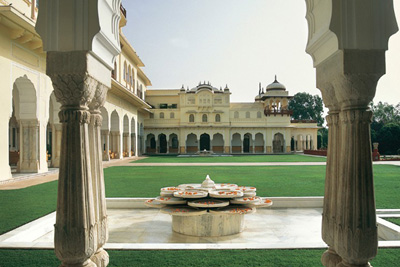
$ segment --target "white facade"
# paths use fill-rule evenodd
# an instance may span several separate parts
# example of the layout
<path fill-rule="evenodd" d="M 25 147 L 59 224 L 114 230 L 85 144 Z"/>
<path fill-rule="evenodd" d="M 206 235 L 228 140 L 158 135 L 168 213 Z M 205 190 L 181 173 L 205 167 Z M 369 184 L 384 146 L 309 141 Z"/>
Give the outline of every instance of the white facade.
<path fill-rule="evenodd" d="M 267 87 L 266 92 L 259 92 L 253 103 L 230 103 L 230 88 L 218 89 L 208 84 L 200 84 L 192 89 L 148 90 L 145 99 L 153 106 L 152 113 L 145 121 L 146 153 L 172 153 L 191 154 L 206 150 L 221 154 L 240 154 L 244 153 L 259 154 L 284 153 L 317 148 L 317 132 L 318 128 L 316 122 L 302 122 L 294 123 L 291 119 L 291 113 L 288 109 L 288 102 L 291 98 L 283 85 L 276 81 Z"/>

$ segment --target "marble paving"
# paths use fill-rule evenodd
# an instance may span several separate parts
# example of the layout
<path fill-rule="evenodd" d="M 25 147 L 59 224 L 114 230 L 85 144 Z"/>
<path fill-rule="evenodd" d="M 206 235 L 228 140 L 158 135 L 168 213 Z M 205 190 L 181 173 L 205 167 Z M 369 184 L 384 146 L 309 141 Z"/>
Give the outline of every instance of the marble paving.
<path fill-rule="evenodd" d="M 259 209 L 256 213 L 245 216 L 245 229 L 242 233 L 230 236 L 220 237 L 197 237 L 181 235 L 172 231 L 170 215 L 163 214 L 158 209 L 112 209 L 108 210 L 109 226 L 109 238 L 106 248 L 121 249 L 220 249 L 236 248 L 238 249 L 253 248 L 316 248 L 327 247 L 320 237 L 321 225 L 321 215 L 322 209 L 314 208 L 306 209 Z M 55 212 L 19 228 L 0 237 L 0 247 L 53 248 L 53 226 L 55 219 Z"/>
<path fill-rule="evenodd" d="M 321 240 L 321 208 L 293 208 L 271 209 L 258 209 L 256 213 L 245 216 L 245 230 L 239 234 L 222 237 L 198 237 L 182 235 L 171 231 L 171 217 L 155 209 L 139 209 L 108 209 L 109 229 L 109 238 L 106 248 L 111 249 L 269 249 L 302 248 L 325 248 L 326 244 Z M 0 248 L 35 248 L 50 249 L 54 248 L 54 234 L 55 212 L 43 217 L 0 236 Z M 400 247 L 400 228 L 378 217 L 381 238 L 379 242 L 379 247 Z M 377 216 L 384 217 L 395 217 L 400 216 L 399 210 L 395 210 L 392 214 Z"/>

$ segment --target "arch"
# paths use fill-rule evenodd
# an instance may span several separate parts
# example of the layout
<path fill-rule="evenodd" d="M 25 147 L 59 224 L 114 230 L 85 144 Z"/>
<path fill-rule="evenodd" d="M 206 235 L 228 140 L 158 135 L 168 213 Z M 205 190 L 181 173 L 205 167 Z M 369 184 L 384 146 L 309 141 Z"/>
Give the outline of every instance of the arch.
<path fill-rule="evenodd" d="M 255 141 L 254 139 L 255 144 L 254 145 L 255 153 L 263 153 L 265 152 L 264 149 L 265 146 L 264 137 L 262 133 L 257 133 L 255 136 Z"/>
<path fill-rule="evenodd" d="M 155 153 L 156 151 L 156 142 L 155 135 L 153 134 L 148 134 L 146 138 L 146 152 L 149 153 Z"/>
<path fill-rule="evenodd" d="M 212 145 L 211 150 L 216 153 L 223 153 L 224 151 L 224 142 L 223 135 L 219 133 L 217 133 L 213 135 L 212 141 Z"/>
<path fill-rule="evenodd" d="M 113 131 L 118 131 L 119 133 L 120 129 L 120 125 L 119 116 L 116 110 L 114 110 L 111 114 L 111 125 L 110 130 Z"/>
<path fill-rule="evenodd" d="M 234 118 L 239 118 L 239 113 L 240 112 L 236 111 L 234 113 Z"/>
<path fill-rule="evenodd" d="M 241 136 L 239 133 L 235 133 L 232 135 L 231 144 L 231 152 L 234 153 L 241 153 L 242 149 L 242 145 Z"/>
<path fill-rule="evenodd" d="M 187 135 L 186 142 L 186 153 L 196 153 L 198 150 L 198 143 L 197 136 L 195 134 L 191 133 L 192 134 Z"/>
<path fill-rule="evenodd" d="M 127 79 L 128 87 L 131 88 L 132 74 L 131 67 L 130 65 L 128 66 Z"/>
<path fill-rule="evenodd" d="M 136 149 L 135 149 L 137 145 L 136 144 L 136 123 L 134 117 L 132 117 L 131 120 L 131 131 L 130 135 L 131 141 L 131 146 L 130 148 L 132 157 L 133 156 L 135 156 L 137 152 L 136 153 Z"/>
<path fill-rule="evenodd" d="M 164 112 L 160 112 L 159 114 L 159 118 L 162 119 L 164 119 Z"/>
<path fill-rule="evenodd" d="M 61 139 L 62 132 L 61 125 L 58 118 L 58 114 L 61 108 L 61 103 L 57 102 L 55 97 L 54 92 L 52 92 L 49 99 L 49 118 L 46 133 L 46 149 L 48 165 L 52 167 L 59 167 L 60 161 Z"/>
<path fill-rule="evenodd" d="M 129 123 L 129 119 L 127 115 L 124 115 L 123 120 L 123 133 L 129 133 L 129 127 L 130 129 L 129 125 L 130 127 Z"/>
<path fill-rule="evenodd" d="M 194 122 L 194 114 L 190 114 L 189 117 L 189 122 Z"/>
<path fill-rule="evenodd" d="M 252 149 L 251 150 L 252 140 L 252 135 L 250 133 L 246 133 L 244 136 L 243 141 L 243 152 L 246 153 L 250 153 Z"/>
<path fill-rule="evenodd" d="M 23 76 L 16 79 L 13 85 L 13 89 L 12 93 L 15 111 L 15 115 L 17 120 L 24 119 L 37 119 L 37 101 L 36 90 L 33 83 L 28 79 L 26 75 Z"/>
<path fill-rule="evenodd" d="M 283 153 L 284 151 L 284 137 L 282 133 L 277 133 L 274 135 L 273 144 L 273 153 Z"/>
<path fill-rule="evenodd" d="M 202 122 L 207 122 L 208 121 L 208 117 L 207 114 L 203 114 L 202 117 Z"/>
<path fill-rule="evenodd" d="M 104 130 L 109 130 L 109 117 L 107 109 L 105 107 L 101 107 L 100 110 L 102 117 L 103 121 L 102 119 L 102 124 L 101 129 Z"/>
<path fill-rule="evenodd" d="M 175 114 L 176 113 L 172 112 L 170 114 L 170 119 L 174 119 L 175 118 Z"/>
<path fill-rule="evenodd" d="M 245 114 L 246 119 L 247 118 L 250 118 L 250 112 L 248 110 Z"/>
<path fill-rule="evenodd" d="M 127 78 L 127 65 L 126 61 L 124 61 L 123 74 L 123 78 L 126 82 Z"/>
<path fill-rule="evenodd" d="M 210 151 L 210 135 L 206 133 L 204 133 L 200 135 L 200 151 L 207 150 L 205 151 Z"/>
<path fill-rule="evenodd" d="M 162 133 L 163 134 L 159 134 L 158 138 L 159 144 L 159 153 L 167 153 L 167 147 L 168 145 L 166 135 Z"/>
<path fill-rule="evenodd" d="M 262 118 L 262 114 L 261 111 L 258 111 L 257 114 L 257 118 Z"/>
<path fill-rule="evenodd" d="M 130 155 L 130 146 L 131 148 L 130 142 L 131 140 L 129 134 L 129 130 L 130 128 L 129 123 L 129 119 L 127 115 L 124 115 L 123 120 L 123 136 L 122 140 L 123 144 L 122 143 L 123 151 L 123 157 L 129 157 Z"/>
<path fill-rule="evenodd" d="M 215 122 L 220 122 L 221 121 L 221 117 L 220 114 L 216 114 L 215 117 Z"/>
<path fill-rule="evenodd" d="M 169 153 L 178 153 L 179 149 L 179 142 L 177 134 L 173 133 L 174 134 L 170 134 L 169 139 L 170 142 Z"/>

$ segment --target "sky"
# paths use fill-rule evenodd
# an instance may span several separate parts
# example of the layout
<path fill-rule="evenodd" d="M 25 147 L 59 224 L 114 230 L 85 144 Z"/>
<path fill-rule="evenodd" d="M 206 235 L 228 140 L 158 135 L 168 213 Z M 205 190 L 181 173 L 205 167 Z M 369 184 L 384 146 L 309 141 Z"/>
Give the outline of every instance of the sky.
<path fill-rule="evenodd" d="M 320 96 L 320 91 L 316 88 L 315 71 L 311 57 L 305 52 L 308 32 L 306 17 L 306 5 L 304 0 L 286 0 L 282 1 L 272 0 L 124 0 L 122 5 L 126 8 L 128 24 L 122 30 L 146 66 L 142 68 L 153 84 L 149 89 L 178 89 L 183 86 L 192 88 L 205 81 L 218 88 L 228 86 L 231 92 L 231 102 L 253 102 L 258 92 L 260 81 L 263 88 L 274 81 L 274 76 L 277 75 L 278 81 L 285 85 L 291 96 L 301 91 Z M 374 102 L 380 101 L 395 105 L 400 102 L 400 34 L 398 33 L 390 38 L 389 49 L 386 53 L 386 74 L 379 81 Z M 395 12 L 400 19 L 400 0 L 395 1 Z"/>

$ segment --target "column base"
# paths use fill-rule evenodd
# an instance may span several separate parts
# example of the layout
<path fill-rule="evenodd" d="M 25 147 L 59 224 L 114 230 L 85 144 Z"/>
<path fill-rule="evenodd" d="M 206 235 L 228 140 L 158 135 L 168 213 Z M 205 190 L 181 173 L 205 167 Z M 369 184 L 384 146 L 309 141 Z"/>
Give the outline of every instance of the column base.
<path fill-rule="evenodd" d="M 109 254 L 102 248 L 98 250 L 95 255 L 92 256 L 91 259 L 96 265 L 98 267 L 104 267 L 108 266 L 109 262 Z"/>
<path fill-rule="evenodd" d="M 71 264 L 63 263 L 59 266 L 62 267 L 97 267 L 96 264 L 89 259 L 89 260 L 85 261 L 87 262 L 76 264 Z"/>
<path fill-rule="evenodd" d="M 334 267 L 338 266 L 339 263 L 341 263 L 342 259 L 333 249 L 330 248 L 324 252 L 321 258 L 321 263 L 322 261 L 323 266 L 328 267 Z"/>

